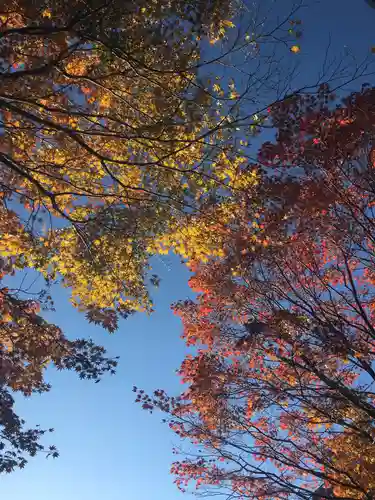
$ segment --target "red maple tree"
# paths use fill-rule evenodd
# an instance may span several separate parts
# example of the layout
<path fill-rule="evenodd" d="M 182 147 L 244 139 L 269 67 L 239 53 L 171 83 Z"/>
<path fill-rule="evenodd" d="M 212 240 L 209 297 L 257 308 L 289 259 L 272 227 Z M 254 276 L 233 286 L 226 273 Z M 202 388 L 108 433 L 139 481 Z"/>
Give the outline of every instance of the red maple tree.
<path fill-rule="evenodd" d="M 257 200 L 249 199 L 242 219 L 231 227 L 225 257 L 195 266 L 191 286 L 199 294 L 197 300 L 176 304 L 174 310 L 182 318 L 186 342 L 197 346 L 196 354 L 184 360 L 179 374 L 188 387 L 179 398 L 171 398 L 160 390 L 152 397 L 138 392 L 138 399 L 147 410 L 158 407 L 170 415 L 169 424 L 177 434 L 197 445 L 197 455 L 175 463 L 172 469 L 182 490 L 192 481 L 199 487 L 218 489 L 232 498 L 309 498 L 322 486 L 321 498 L 373 499 L 375 490 L 375 372 L 374 368 L 375 352 L 375 221 L 374 217 L 375 181 L 373 140 L 375 120 L 375 89 L 365 87 L 349 96 L 338 106 L 328 87 L 322 86 L 316 95 L 298 95 L 269 109 L 270 120 L 277 130 L 277 141 L 264 144 L 260 151 L 258 168 L 261 178 Z"/>

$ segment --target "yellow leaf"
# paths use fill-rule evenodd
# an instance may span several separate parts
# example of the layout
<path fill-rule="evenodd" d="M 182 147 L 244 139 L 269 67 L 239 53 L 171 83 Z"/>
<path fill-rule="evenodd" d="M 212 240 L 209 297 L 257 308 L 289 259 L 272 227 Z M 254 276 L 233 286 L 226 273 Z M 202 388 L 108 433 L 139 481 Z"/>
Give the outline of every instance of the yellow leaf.
<path fill-rule="evenodd" d="M 46 8 L 48 9 L 45 9 L 42 13 L 42 17 L 49 18 L 51 18 L 52 14 L 50 9 Z"/>
<path fill-rule="evenodd" d="M 233 22 L 228 20 L 224 20 L 223 23 L 223 25 L 229 28 L 231 28 L 235 27 L 235 26 Z"/>
<path fill-rule="evenodd" d="M 293 45 L 290 50 L 292 51 L 290 52 L 296 53 L 300 52 L 300 46 L 298 45 Z"/>
<path fill-rule="evenodd" d="M 12 316 L 8 313 L 7 312 L 2 315 L 2 322 L 10 322 L 12 320 Z"/>

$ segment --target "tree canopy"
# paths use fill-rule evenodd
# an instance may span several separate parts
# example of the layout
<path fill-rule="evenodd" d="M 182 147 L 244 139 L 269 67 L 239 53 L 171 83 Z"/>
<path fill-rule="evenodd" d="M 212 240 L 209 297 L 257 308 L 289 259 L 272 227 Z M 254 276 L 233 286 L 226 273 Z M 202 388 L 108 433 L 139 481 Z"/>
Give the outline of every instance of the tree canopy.
<path fill-rule="evenodd" d="M 174 246 L 182 254 L 206 255 L 208 246 L 213 251 L 206 219 L 212 217 L 212 206 L 225 213 L 228 195 L 254 183 L 254 175 L 239 147 L 238 130 L 250 126 L 255 134 L 261 118 L 251 112 L 260 105 L 259 93 L 264 81 L 275 86 L 281 81 L 271 81 L 275 64 L 271 54 L 264 53 L 265 65 L 255 62 L 256 78 L 250 69 L 237 81 L 220 71 L 221 65 L 236 67 L 251 57 L 257 62 L 261 43 L 289 48 L 295 37 L 287 29 L 293 10 L 274 26 L 249 33 L 261 21 L 253 11 L 245 26 L 231 35 L 234 25 L 230 19 L 238 13 L 229 2 L 126 2 L 105 2 L 3 2 L 1 20 L 2 73 L 0 102 L 2 123 L 1 148 L 1 194 L 3 218 L 18 216 L 18 224 L 5 233 L 1 245 L 3 256 L 15 258 L 16 268 L 31 267 L 38 270 L 50 282 L 58 276 L 71 291 L 73 304 L 95 321 L 112 330 L 116 328 L 118 316 L 139 310 L 152 311 L 147 281 L 149 256 Z M 206 58 L 207 46 L 212 52 Z M 280 30 L 280 39 L 273 41 Z M 180 228 L 188 225 L 184 234 Z"/>
<path fill-rule="evenodd" d="M 125 316 L 133 309 L 151 309 L 145 282 L 148 243 L 160 232 L 172 210 L 180 210 L 191 196 L 180 188 L 185 175 L 202 157 L 203 137 L 209 123 L 209 95 L 204 95 L 199 106 L 194 106 L 194 70 L 199 58 L 198 38 L 225 32 L 223 22 L 230 13 L 230 6 L 224 2 L 183 2 L 51 1 L 20 1 L 0 3 L 0 61 L 0 116 L 1 124 L 0 147 L 0 276 L 1 398 L 0 471 L 8 472 L 26 464 L 26 456 L 45 450 L 39 441 L 45 430 L 25 428 L 25 422 L 14 413 L 12 392 L 17 391 L 25 395 L 50 390 L 44 379 L 45 368 L 52 363 L 58 369 L 75 369 L 80 377 L 98 380 L 104 372 L 114 372 L 116 361 L 106 357 L 104 349 L 88 339 L 68 340 L 57 326 L 46 322 L 40 314 L 40 307 L 53 307 L 49 287 L 57 279 L 72 290 L 72 302 L 92 320 L 112 331 L 117 327 L 117 314 Z M 23 286 L 14 284 L 12 275 L 31 268 L 43 275 L 46 284 L 31 300 Z M 53 447 L 46 451 L 54 456 L 58 453 Z"/>
<path fill-rule="evenodd" d="M 257 188 L 258 206 L 243 205 L 243 217 L 229 229 L 223 258 L 195 264 L 190 286 L 199 294 L 197 300 L 178 303 L 173 309 L 183 320 L 185 342 L 196 347 L 196 354 L 186 357 L 179 372 L 187 388 L 179 397 L 171 397 L 160 388 L 152 397 L 138 391 L 137 398 L 146 410 L 160 409 L 167 413 L 170 427 L 180 436 L 196 445 L 196 453 L 175 463 L 172 468 L 178 486 L 184 491 L 192 481 L 198 488 L 236 498 L 311 498 L 320 487 L 320 498 L 372 499 L 375 491 L 374 321 L 374 149 L 375 89 L 366 87 L 348 96 L 340 103 L 327 86 L 322 86 L 317 94 L 295 96 L 269 109 L 270 118 L 277 131 L 276 141 L 264 143 L 258 157 L 259 184 Z"/>
<path fill-rule="evenodd" d="M 237 133 L 247 126 L 255 136 L 262 121 L 255 112 L 265 106 L 267 93 L 275 100 L 283 97 L 281 71 L 276 72 L 275 46 L 289 53 L 300 35 L 296 13 L 300 2 L 294 3 L 282 19 L 270 24 L 259 6 L 227 1 L 161 0 L 150 2 L 106 0 L 11 0 L 0 2 L 0 232 L 0 307 L 1 365 L 0 470 L 8 472 L 26 463 L 26 457 L 44 449 L 39 440 L 45 430 L 25 428 L 24 421 L 14 413 L 12 392 L 18 391 L 26 395 L 50 389 L 44 378 L 46 366 L 76 370 L 82 378 L 98 379 L 106 372 L 113 372 L 117 362 L 89 339 L 70 340 L 57 326 L 43 320 L 43 308 L 53 308 L 52 285 L 59 283 L 70 291 L 72 304 L 90 320 L 113 332 L 119 320 L 136 311 L 153 311 L 150 286 L 159 282 L 148 263 L 151 256 L 172 249 L 185 259 L 206 261 L 210 255 L 222 256 L 226 235 L 216 230 L 241 214 L 241 203 L 232 203 L 231 194 L 245 199 L 257 184 L 256 173 L 240 150 L 245 146 Z M 44 279 L 41 287 L 31 295 L 17 278 L 30 269 Z M 241 76 L 237 80 L 224 69 L 229 67 Z M 236 29 L 235 20 L 242 19 Z"/>
<path fill-rule="evenodd" d="M 45 429 L 28 429 L 14 410 L 14 391 L 28 396 L 51 389 L 45 378 L 46 366 L 77 371 L 80 377 L 98 381 L 106 372 L 114 373 L 117 361 L 89 339 L 70 339 L 59 327 L 43 319 L 43 308 L 53 308 L 52 285 L 59 283 L 69 290 L 72 304 L 90 320 L 113 333 L 121 319 L 137 311 L 153 312 L 150 287 L 159 283 L 150 263 L 151 256 L 175 251 L 194 273 L 190 286 L 199 293 L 197 300 L 178 303 L 173 308 L 183 319 L 185 341 L 198 350 L 182 364 L 181 375 L 188 388 L 180 397 L 171 398 L 160 388 L 151 399 L 141 391 L 137 397 L 145 409 L 160 408 L 170 414 L 172 430 L 203 448 L 200 458 L 175 462 L 172 469 L 182 490 L 191 479 L 201 486 L 218 487 L 238 498 L 308 498 L 323 484 L 325 497 L 369 499 L 374 496 L 374 303 L 373 208 L 375 199 L 373 134 L 375 106 L 375 89 L 365 87 L 336 106 L 337 98 L 325 83 L 316 94 L 303 93 L 292 85 L 293 65 L 281 63 L 281 54 L 298 58 L 302 33 L 297 1 L 284 16 L 271 22 L 262 11 L 262 2 L 157 0 L 153 1 L 65 0 L 0 0 L 0 403 L 0 473 L 26 465 L 27 457 L 43 451 L 56 457 L 58 450 L 42 446 Z M 16 278 L 32 268 L 44 282 L 32 298 Z M 252 142 L 263 131 L 277 131 L 276 140 L 263 143 L 257 158 L 252 158 Z"/>

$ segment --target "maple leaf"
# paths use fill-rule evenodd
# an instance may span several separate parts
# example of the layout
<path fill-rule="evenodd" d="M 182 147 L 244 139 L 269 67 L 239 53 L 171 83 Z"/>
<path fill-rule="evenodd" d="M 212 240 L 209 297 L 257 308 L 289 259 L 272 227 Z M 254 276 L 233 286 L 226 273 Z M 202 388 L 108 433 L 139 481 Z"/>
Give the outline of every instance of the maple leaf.
<path fill-rule="evenodd" d="M 52 14 L 51 9 L 47 8 L 42 12 L 42 17 L 47 18 L 51 18 L 52 16 Z"/>
<path fill-rule="evenodd" d="M 223 22 L 222 20 L 222 24 L 226 27 L 231 28 L 235 27 L 234 23 L 232 21 L 228 20 L 224 20 Z"/>

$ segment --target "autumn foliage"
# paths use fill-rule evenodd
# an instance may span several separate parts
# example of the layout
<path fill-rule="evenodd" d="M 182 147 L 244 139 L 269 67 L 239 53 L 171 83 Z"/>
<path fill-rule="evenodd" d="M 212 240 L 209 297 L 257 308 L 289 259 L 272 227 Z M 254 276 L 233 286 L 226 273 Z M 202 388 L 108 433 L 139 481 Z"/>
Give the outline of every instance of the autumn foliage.
<path fill-rule="evenodd" d="M 184 206 L 198 202 L 199 188 L 195 178 L 187 178 L 189 172 L 203 159 L 203 135 L 215 125 L 209 114 L 210 94 L 194 88 L 194 66 L 198 64 L 199 50 L 197 38 L 225 29 L 220 17 L 229 13 L 225 2 L 208 2 L 127 2 L 72 1 L 74 2 L 2 2 L 0 52 L 3 61 L 0 104 L 2 120 L 2 132 L 0 149 L 2 198 L 6 212 L 9 201 L 24 207 L 31 219 L 19 230 L 24 233 L 22 238 L 7 232 L 2 242 L 2 255 L 23 255 L 24 265 L 38 269 L 45 277 L 52 280 L 58 275 L 71 291 L 73 304 L 88 315 L 89 319 L 114 330 L 117 315 L 127 315 L 129 311 L 151 309 L 145 275 L 149 244 Z M 196 92 L 204 92 L 196 106 Z"/>
<path fill-rule="evenodd" d="M 82 378 L 99 379 L 104 372 L 113 372 L 117 361 L 107 358 L 104 349 L 85 339 L 71 340 L 55 325 L 43 319 L 43 309 L 53 309 L 52 286 L 58 283 L 69 290 L 71 303 L 91 321 L 112 332 L 117 329 L 119 320 L 137 311 L 153 312 L 150 286 L 159 282 L 148 263 L 152 256 L 173 250 L 189 263 L 223 257 L 234 220 L 243 218 L 243 208 L 258 183 L 257 171 L 247 160 L 242 130 L 250 128 L 252 136 L 259 133 L 263 118 L 254 112 L 265 105 L 263 82 L 269 78 L 275 65 L 267 50 L 279 46 L 289 54 L 299 30 L 288 14 L 273 26 L 263 17 L 258 19 L 261 9 L 250 10 L 231 1 L 169 0 L 146 1 L 56 0 L 0 1 L 0 303 L 1 414 L 0 470 L 9 471 L 26 463 L 26 456 L 44 450 L 39 441 L 43 430 L 25 430 L 24 422 L 14 412 L 12 391 L 28 395 L 50 389 L 43 379 L 46 366 L 76 370 Z M 239 53 L 249 68 L 237 82 L 221 70 L 239 64 Z M 38 275 L 41 288 L 30 292 L 21 279 L 31 269 Z M 244 11 L 251 14 L 237 29 L 232 19 L 240 19 Z M 262 46 L 266 47 L 265 57 L 260 57 Z"/>
<path fill-rule="evenodd" d="M 224 257 L 193 265 L 192 289 L 198 293 L 197 300 L 177 303 L 173 308 L 183 321 L 185 342 L 195 347 L 195 354 L 186 357 L 179 374 L 189 387 L 176 399 L 159 390 L 151 397 L 139 392 L 137 400 L 148 410 L 158 407 L 168 414 L 169 425 L 179 436 L 193 443 L 196 451 L 172 466 L 178 486 L 185 491 L 191 482 L 199 489 L 238 498 L 311 498 L 320 486 L 326 488 L 315 495 L 322 498 L 372 499 L 375 491 L 375 395 L 374 388 L 375 334 L 374 325 L 375 303 L 374 218 L 375 186 L 374 159 L 375 89 L 365 87 L 341 101 L 324 85 L 317 94 L 296 96 L 269 108 L 269 119 L 277 131 L 276 141 L 263 144 L 256 165 L 260 176 L 255 205 L 252 199 L 242 205 L 242 217 L 227 229 Z"/>
<path fill-rule="evenodd" d="M 190 284 L 198 299 L 174 304 L 174 310 L 183 320 L 185 342 L 194 349 L 181 365 L 180 376 L 188 388 L 175 399 L 159 389 L 152 398 L 140 390 L 137 399 L 147 411 L 157 407 L 169 414 L 169 427 L 198 447 L 197 456 L 172 464 L 177 484 L 184 491 L 191 481 L 199 488 L 218 489 L 233 498 L 309 498 L 321 486 L 324 498 L 373 499 L 375 490 L 375 367 L 374 165 L 375 90 L 366 86 L 341 101 L 323 84 L 315 94 L 295 92 L 287 98 L 276 90 L 291 88 L 272 75 L 280 46 L 293 58 L 300 52 L 301 21 L 287 17 L 270 27 L 266 19 L 241 18 L 240 2 L 186 0 L 129 1 L 63 0 L 0 0 L 0 315 L 0 473 L 26 465 L 27 456 L 42 452 L 56 456 L 58 450 L 41 445 L 45 429 L 30 429 L 14 411 L 13 392 L 29 395 L 50 390 L 44 378 L 46 366 L 77 371 L 80 377 L 98 381 L 105 372 L 114 373 L 117 361 L 89 339 L 70 340 L 57 326 L 44 320 L 41 308 L 53 308 L 51 287 L 58 282 L 69 290 L 73 306 L 112 333 L 120 320 L 137 311 L 153 312 L 150 285 L 159 283 L 149 264 L 152 256 L 175 251 L 194 273 Z M 14 279 L 31 269 L 43 278 L 43 286 L 33 297 Z M 264 143 L 255 162 L 250 142 L 264 130 L 277 132 L 276 139 Z M 241 68 L 238 81 L 227 74 Z"/>
<path fill-rule="evenodd" d="M 194 70 L 199 58 L 199 37 L 224 35 L 226 28 L 223 23 L 230 14 L 230 7 L 224 2 L 185 2 L 61 1 L 0 1 L 0 119 L 1 123 L 0 148 L 0 472 L 9 472 L 25 465 L 28 456 L 43 451 L 56 457 L 55 448 L 45 449 L 40 440 L 45 430 L 27 428 L 25 423 L 14 411 L 13 391 L 27 395 L 50 390 L 43 377 L 47 366 L 78 371 L 79 377 L 97 380 L 106 372 L 114 372 L 116 361 L 106 357 L 105 350 L 88 339 L 69 340 L 57 326 L 43 320 L 41 308 L 52 308 L 51 285 L 57 281 L 71 290 L 71 301 L 87 318 L 112 332 L 116 329 L 119 316 L 125 317 L 134 310 L 152 310 L 148 289 L 148 246 L 173 218 L 200 188 L 185 176 L 201 158 L 204 145 L 200 138 L 210 127 L 209 104 L 211 97 L 194 86 Z M 30 291 L 14 278 L 31 268 L 45 280 L 41 289 Z M 199 106 L 194 104 L 198 90 L 201 94 Z M 191 195 L 192 185 L 197 190 Z"/>

